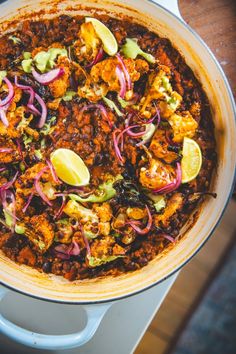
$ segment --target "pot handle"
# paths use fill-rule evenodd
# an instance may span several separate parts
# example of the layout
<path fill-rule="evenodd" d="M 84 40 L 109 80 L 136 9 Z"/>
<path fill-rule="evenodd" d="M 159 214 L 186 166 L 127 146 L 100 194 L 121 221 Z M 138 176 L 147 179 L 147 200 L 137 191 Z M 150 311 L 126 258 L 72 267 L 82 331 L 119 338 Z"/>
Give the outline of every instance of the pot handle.
<path fill-rule="evenodd" d="M 179 18 L 182 20 L 184 20 L 183 19 L 180 12 L 178 4 L 178 0 L 151 0 L 154 2 L 168 10 L 174 14 Z"/>
<path fill-rule="evenodd" d="M 90 305 L 83 306 L 86 312 L 87 316 L 87 323 L 85 327 L 82 331 L 76 333 L 64 335 L 46 335 L 29 331 L 18 326 L 8 320 L 1 315 L 0 316 L 0 332 L 13 340 L 26 346 L 27 346 L 39 349 L 52 350 L 62 350 L 74 348 L 81 346 L 88 342 L 94 335 L 98 328 L 101 321 L 108 310 L 112 304 L 110 303 L 106 303 L 108 304 Z M 0 287 L 0 302 L 7 293 L 8 293 L 8 289 Z"/>

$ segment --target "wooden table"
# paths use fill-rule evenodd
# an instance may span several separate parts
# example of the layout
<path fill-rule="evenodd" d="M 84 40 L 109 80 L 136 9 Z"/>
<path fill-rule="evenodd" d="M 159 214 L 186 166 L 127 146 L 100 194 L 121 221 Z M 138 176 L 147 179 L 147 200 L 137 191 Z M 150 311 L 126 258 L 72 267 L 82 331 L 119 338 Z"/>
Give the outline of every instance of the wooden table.
<path fill-rule="evenodd" d="M 228 78 L 235 96 L 236 97 L 236 0 L 179 0 L 180 12 L 187 23 L 198 33 L 211 49 L 220 63 Z"/>

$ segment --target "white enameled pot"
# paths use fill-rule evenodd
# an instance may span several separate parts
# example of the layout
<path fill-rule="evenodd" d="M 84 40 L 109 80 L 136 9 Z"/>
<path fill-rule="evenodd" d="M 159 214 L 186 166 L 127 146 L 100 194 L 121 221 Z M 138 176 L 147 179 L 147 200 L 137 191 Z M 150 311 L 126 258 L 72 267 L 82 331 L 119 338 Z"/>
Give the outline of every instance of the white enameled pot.
<path fill-rule="evenodd" d="M 111 301 L 117 300 L 137 293 L 156 285 L 178 270 L 191 259 L 207 240 L 212 233 L 223 213 L 229 199 L 234 179 L 236 156 L 236 137 L 234 100 L 227 80 L 220 66 L 214 56 L 206 45 L 196 33 L 182 20 L 178 8 L 177 0 L 112 0 L 51 0 L 11 0 L 0 5 L 0 31 L 4 32 L 19 24 L 25 18 L 35 19 L 45 17 L 51 17 L 61 14 L 82 14 L 92 16 L 94 12 L 107 13 L 114 17 L 130 16 L 133 21 L 144 25 L 161 36 L 169 38 L 174 46 L 178 49 L 201 83 L 208 97 L 214 119 L 218 153 L 218 165 L 212 183 L 212 188 L 217 194 L 217 199 L 207 198 L 203 204 L 197 219 L 196 212 L 189 220 L 189 228 L 185 228 L 185 234 L 175 246 L 171 246 L 142 269 L 116 277 L 69 282 L 60 277 L 48 274 L 41 273 L 27 266 L 16 264 L 0 253 L 0 284 L 27 295 L 50 301 L 75 304 L 96 304 L 96 307 L 88 307 L 88 323 L 84 333 L 57 337 L 57 339 L 47 336 L 32 334 L 13 325 L 1 316 L 0 323 L 2 332 L 14 339 L 21 337 L 21 343 L 46 349 L 54 349 L 74 347 L 88 340 L 94 333 Z M 2 287 L 2 297 L 5 291 Z"/>

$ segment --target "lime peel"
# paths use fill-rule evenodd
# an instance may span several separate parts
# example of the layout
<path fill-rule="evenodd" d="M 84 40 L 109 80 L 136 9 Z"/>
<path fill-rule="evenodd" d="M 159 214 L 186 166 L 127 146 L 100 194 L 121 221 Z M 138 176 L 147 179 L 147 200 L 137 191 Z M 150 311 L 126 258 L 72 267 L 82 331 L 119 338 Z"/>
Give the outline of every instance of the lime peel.
<path fill-rule="evenodd" d="M 201 150 L 198 144 L 195 140 L 185 137 L 183 143 L 183 157 L 181 161 L 182 177 L 182 183 L 187 183 L 195 179 L 199 173 L 202 165 L 202 155 Z"/>
<path fill-rule="evenodd" d="M 80 156 L 70 149 L 61 148 L 54 151 L 50 156 L 51 162 L 55 170 L 58 177 L 64 182 L 70 185 L 75 186 L 83 186 L 89 184 L 90 179 L 90 175 L 89 171 L 87 167 L 83 161 Z"/>

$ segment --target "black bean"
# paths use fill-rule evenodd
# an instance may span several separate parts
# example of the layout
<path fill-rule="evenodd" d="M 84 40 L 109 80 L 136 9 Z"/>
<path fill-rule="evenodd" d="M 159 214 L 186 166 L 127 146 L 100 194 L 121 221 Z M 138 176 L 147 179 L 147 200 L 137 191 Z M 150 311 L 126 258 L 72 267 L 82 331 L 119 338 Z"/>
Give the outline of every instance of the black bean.
<path fill-rule="evenodd" d="M 42 266 L 42 270 L 46 273 L 49 273 L 51 270 L 51 266 L 52 266 L 50 262 L 49 261 L 45 261 L 47 262 L 44 262 Z"/>

